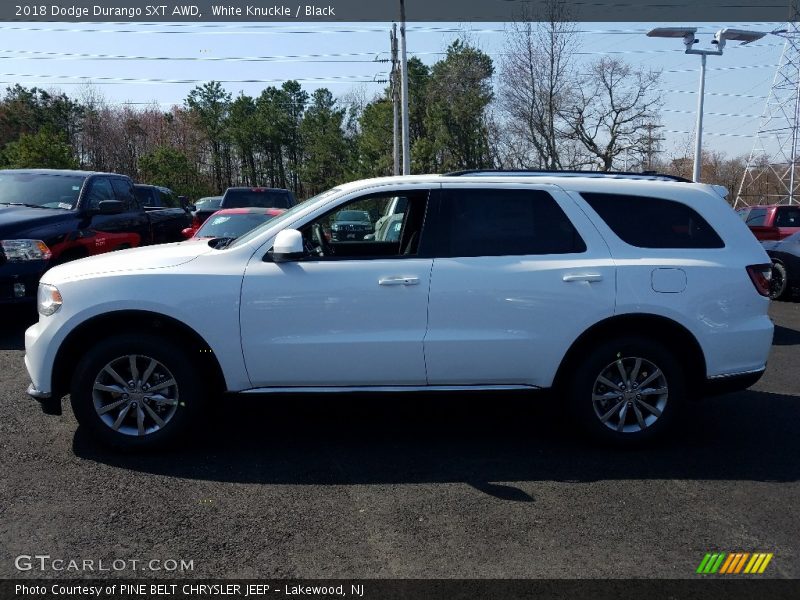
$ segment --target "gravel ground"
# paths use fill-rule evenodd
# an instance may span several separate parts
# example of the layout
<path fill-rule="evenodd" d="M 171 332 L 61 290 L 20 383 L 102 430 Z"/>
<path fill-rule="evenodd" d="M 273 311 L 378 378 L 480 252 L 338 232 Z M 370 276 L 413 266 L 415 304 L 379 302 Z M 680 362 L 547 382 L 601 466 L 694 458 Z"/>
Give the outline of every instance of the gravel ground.
<path fill-rule="evenodd" d="M 218 408 L 211 423 L 185 447 L 165 454 L 121 455 L 95 448 L 77 426 L 68 407 L 62 417 L 44 416 L 24 392 L 28 382 L 23 366 L 22 333 L 31 315 L 14 313 L 0 328 L 0 577 L 58 576 L 59 572 L 16 571 L 15 556 L 42 554 L 69 560 L 193 560 L 192 577 L 328 578 L 332 577 L 483 578 L 690 577 L 707 550 L 772 552 L 776 555 L 764 576 L 800 578 L 800 368 L 800 303 L 780 302 L 770 310 L 778 328 L 767 374 L 752 390 L 707 400 L 693 407 L 673 438 L 646 451 L 624 452 L 593 446 L 575 434 L 554 401 L 517 395 L 469 395 L 380 397 L 278 398 L 273 401 L 230 401 Z M 161 570 L 147 576 L 182 575 Z"/>

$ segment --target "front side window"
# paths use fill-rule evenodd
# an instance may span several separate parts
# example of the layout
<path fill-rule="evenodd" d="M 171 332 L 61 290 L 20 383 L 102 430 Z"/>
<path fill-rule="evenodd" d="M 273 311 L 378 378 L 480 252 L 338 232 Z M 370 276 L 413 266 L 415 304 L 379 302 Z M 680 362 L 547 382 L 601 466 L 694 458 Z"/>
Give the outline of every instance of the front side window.
<path fill-rule="evenodd" d="M 775 227 L 800 227 L 800 208 L 786 206 L 788 207 L 778 207 L 775 222 Z"/>
<path fill-rule="evenodd" d="M 550 194 L 541 190 L 513 189 L 454 189 L 444 190 L 437 229 L 442 235 L 437 254 L 452 257 L 535 255 L 579 253 L 586 251 L 586 245 L 565 213 Z"/>
<path fill-rule="evenodd" d="M 592 208 L 618 237 L 628 244 L 640 248 L 723 248 L 724 244 L 720 237 L 702 216 L 690 207 L 680 202 L 659 198 L 617 194 L 584 192 L 580 194 Z"/>
<path fill-rule="evenodd" d="M 114 192 L 110 181 L 105 177 L 98 177 L 92 180 L 88 195 L 86 201 L 86 208 L 93 210 L 99 209 L 100 202 L 108 200 L 115 200 Z"/>
<path fill-rule="evenodd" d="M 342 258 L 400 256 L 417 256 L 422 227 L 427 208 L 428 190 L 402 193 L 373 194 L 358 198 L 338 207 L 300 228 L 312 257 L 338 259 Z M 402 206 L 405 212 L 396 212 L 398 206 Z M 400 197 L 403 203 L 397 202 Z"/>

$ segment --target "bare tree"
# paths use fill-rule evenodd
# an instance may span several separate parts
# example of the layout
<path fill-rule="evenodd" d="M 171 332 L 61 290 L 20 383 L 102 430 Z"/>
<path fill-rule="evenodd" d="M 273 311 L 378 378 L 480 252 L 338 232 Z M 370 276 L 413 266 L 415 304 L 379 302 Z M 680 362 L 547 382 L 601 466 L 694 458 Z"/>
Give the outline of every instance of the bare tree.
<path fill-rule="evenodd" d="M 569 124 L 571 138 L 579 142 L 598 163 L 600 170 L 607 171 L 612 169 L 616 160 L 623 156 L 640 156 L 648 151 L 647 145 L 648 141 L 647 130 L 657 122 L 660 99 L 654 92 L 661 73 L 636 69 L 621 60 L 605 57 L 591 65 L 588 75 L 583 83 L 575 87 L 571 105 L 562 114 Z"/>
<path fill-rule="evenodd" d="M 540 19 L 533 22 L 525 12 L 522 19 L 513 23 L 508 33 L 499 89 L 500 103 L 507 116 L 506 127 L 514 142 L 521 167 L 535 167 L 555 170 L 576 165 L 564 161 L 564 144 L 570 143 L 561 117 L 572 86 L 573 57 L 577 47 L 577 29 L 569 20 L 569 14 L 565 4 L 557 0 L 549 0 Z"/>

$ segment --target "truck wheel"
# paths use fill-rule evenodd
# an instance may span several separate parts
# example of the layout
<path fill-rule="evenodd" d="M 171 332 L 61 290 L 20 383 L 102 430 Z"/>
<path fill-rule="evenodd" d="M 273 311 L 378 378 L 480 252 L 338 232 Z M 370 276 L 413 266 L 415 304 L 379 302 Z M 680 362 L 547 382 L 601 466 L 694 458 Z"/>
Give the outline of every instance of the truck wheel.
<path fill-rule="evenodd" d="M 599 343 L 578 365 L 567 387 L 573 415 L 587 432 L 596 438 L 620 446 L 634 446 L 658 437 L 670 427 L 686 394 L 685 378 L 680 364 L 671 351 L 662 345 L 643 338 L 630 336 Z"/>
<path fill-rule="evenodd" d="M 78 364 L 71 383 L 71 404 L 78 422 L 103 443 L 122 449 L 147 449 L 165 446 L 177 440 L 185 433 L 204 402 L 204 388 L 184 350 L 166 339 L 154 336 L 126 334 L 115 336 L 92 347 Z"/>

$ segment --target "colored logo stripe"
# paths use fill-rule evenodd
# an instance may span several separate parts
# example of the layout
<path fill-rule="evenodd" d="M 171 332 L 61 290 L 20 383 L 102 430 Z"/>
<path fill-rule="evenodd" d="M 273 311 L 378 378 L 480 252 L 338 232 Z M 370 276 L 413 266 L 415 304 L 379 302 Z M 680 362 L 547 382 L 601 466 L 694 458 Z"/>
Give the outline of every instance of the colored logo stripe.
<path fill-rule="evenodd" d="M 773 557 L 773 553 L 754 553 L 738 552 L 729 554 L 723 553 L 706 553 L 696 571 L 699 574 L 762 574 Z"/>

